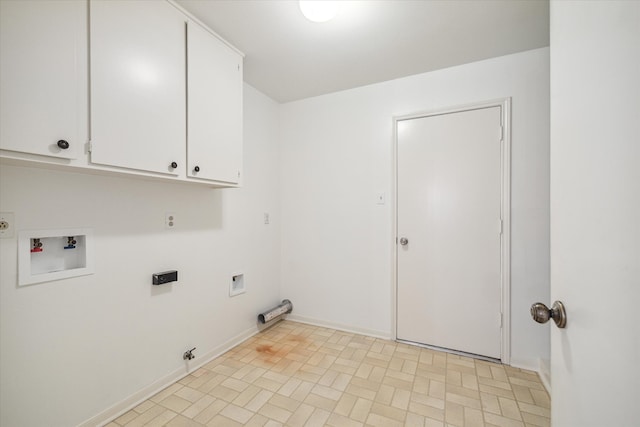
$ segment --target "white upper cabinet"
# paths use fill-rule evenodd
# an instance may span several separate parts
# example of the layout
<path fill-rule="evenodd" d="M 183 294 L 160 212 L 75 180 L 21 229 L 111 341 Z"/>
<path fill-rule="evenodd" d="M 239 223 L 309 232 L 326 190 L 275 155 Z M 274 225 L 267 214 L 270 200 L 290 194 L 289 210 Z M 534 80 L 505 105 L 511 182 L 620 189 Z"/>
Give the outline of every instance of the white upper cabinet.
<path fill-rule="evenodd" d="M 196 23 L 190 21 L 187 25 L 187 52 L 188 122 L 187 173 L 188 177 L 232 183 L 239 183 L 242 163 L 242 56 L 222 41 Z"/>
<path fill-rule="evenodd" d="M 87 69 L 82 64 L 86 47 L 86 3 L 79 1 L 23 1 L 0 1 L 0 149 L 5 150 L 69 159 L 83 155 L 85 140 L 80 137 L 86 100 L 86 77 L 80 74 Z"/>
<path fill-rule="evenodd" d="M 158 1 L 133 1 L 91 0 L 90 5 L 90 37 L 91 161 L 93 163 L 172 175 L 184 175 L 185 166 L 186 124 L 185 16 L 181 15 L 170 3 Z"/>

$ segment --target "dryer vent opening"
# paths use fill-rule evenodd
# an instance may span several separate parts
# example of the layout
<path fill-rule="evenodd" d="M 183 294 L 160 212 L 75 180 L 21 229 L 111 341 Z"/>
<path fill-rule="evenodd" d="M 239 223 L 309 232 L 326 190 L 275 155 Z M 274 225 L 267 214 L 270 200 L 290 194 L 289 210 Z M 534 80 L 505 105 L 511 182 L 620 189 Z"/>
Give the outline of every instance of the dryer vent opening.
<path fill-rule="evenodd" d="M 281 316 L 292 312 L 293 306 L 290 300 L 284 299 L 282 303 L 275 307 L 269 310 L 258 315 L 258 321 L 262 324 L 268 323 Z"/>

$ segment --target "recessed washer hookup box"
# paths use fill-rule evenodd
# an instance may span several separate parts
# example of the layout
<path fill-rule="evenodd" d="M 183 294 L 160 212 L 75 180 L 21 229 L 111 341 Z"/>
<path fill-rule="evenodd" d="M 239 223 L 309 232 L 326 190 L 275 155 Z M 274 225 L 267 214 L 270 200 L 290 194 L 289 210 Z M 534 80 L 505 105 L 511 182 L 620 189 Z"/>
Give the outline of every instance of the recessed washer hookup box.
<path fill-rule="evenodd" d="M 176 281 L 178 280 L 178 271 L 174 270 L 153 274 L 152 279 L 152 285 L 160 285 Z"/>

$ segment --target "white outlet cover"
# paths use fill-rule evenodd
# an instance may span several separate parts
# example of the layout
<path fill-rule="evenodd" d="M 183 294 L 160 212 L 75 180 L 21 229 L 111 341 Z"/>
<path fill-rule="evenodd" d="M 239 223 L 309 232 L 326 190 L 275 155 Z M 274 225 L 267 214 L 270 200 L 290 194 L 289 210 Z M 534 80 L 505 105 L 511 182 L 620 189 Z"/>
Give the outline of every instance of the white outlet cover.
<path fill-rule="evenodd" d="M 0 229 L 0 238 L 13 238 L 15 235 L 15 217 L 14 213 L 10 212 L 0 212 L 0 222 L 5 222 L 8 224 L 8 228 Z"/>

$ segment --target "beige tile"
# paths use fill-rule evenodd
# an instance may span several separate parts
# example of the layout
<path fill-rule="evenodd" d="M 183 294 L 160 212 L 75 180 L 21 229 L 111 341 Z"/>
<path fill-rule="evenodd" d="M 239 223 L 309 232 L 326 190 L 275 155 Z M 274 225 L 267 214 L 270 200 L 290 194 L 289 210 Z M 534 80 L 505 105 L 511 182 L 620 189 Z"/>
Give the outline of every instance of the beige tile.
<path fill-rule="evenodd" d="M 249 385 L 245 390 L 240 393 L 232 402 L 234 404 L 238 406 L 243 407 L 255 397 L 262 389 L 259 387 L 253 385 Z"/>
<path fill-rule="evenodd" d="M 490 413 L 485 413 L 484 415 L 486 423 L 489 423 L 501 427 L 524 427 L 524 423 L 521 421 L 515 420 L 498 415 Z"/>
<path fill-rule="evenodd" d="M 354 405 L 349 417 L 353 419 L 361 422 L 365 422 L 367 418 L 373 404 L 371 400 L 364 399 L 362 398 L 358 398 Z"/>
<path fill-rule="evenodd" d="M 145 412 L 149 409 L 155 405 L 152 401 L 148 400 L 147 400 L 135 407 L 133 410 L 140 414 Z"/>
<path fill-rule="evenodd" d="M 269 401 L 274 394 L 273 392 L 266 390 L 262 390 L 250 400 L 248 404 L 244 405 L 245 410 L 246 409 L 254 412 L 258 412 L 261 407 Z"/>
<path fill-rule="evenodd" d="M 139 415 L 132 420 L 123 425 L 130 427 L 134 427 L 143 426 L 165 411 L 167 410 L 164 406 L 156 405 L 143 413 Z M 118 420 L 115 421 L 118 422 Z"/>
<path fill-rule="evenodd" d="M 382 404 L 389 405 L 391 404 L 393 397 L 396 390 L 394 387 L 388 385 L 382 384 L 379 389 L 374 400 Z"/>
<path fill-rule="evenodd" d="M 302 381 L 298 387 L 296 389 L 291 395 L 290 397 L 295 400 L 300 401 L 304 401 L 310 392 L 314 385 L 314 383 L 303 381 Z"/>
<path fill-rule="evenodd" d="M 141 414 L 133 410 L 125 413 L 114 420 L 118 425 L 125 425 L 133 420 Z M 147 410 L 152 408 L 156 405 L 152 403 L 150 407 Z M 160 412 L 165 409 L 161 408 Z"/>
<path fill-rule="evenodd" d="M 293 427 L 300 427 L 304 426 L 307 421 L 311 416 L 315 408 L 309 405 L 302 403 L 298 408 L 291 416 L 287 421 L 287 425 Z"/>
<path fill-rule="evenodd" d="M 447 424 L 458 427 L 464 427 L 464 406 L 454 403 L 447 401 L 445 408 L 445 420 Z"/>
<path fill-rule="evenodd" d="M 197 422 L 204 424 L 208 423 L 216 416 L 217 416 L 222 409 L 227 406 L 228 403 L 222 400 L 215 400 L 213 403 L 203 410 L 197 415 L 193 419 Z"/>
<path fill-rule="evenodd" d="M 518 402 L 519 408 L 520 406 L 520 411 L 524 413 L 524 412 L 549 418 L 550 416 L 550 410 L 547 408 L 537 406 L 521 402 Z"/>
<path fill-rule="evenodd" d="M 529 388 L 520 385 L 512 384 L 512 390 L 517 400 L 523 402 L 531 404 L 535 404 L 535 402 Z"/>
<path fill-rule="evenodd" d="M 345 416 L 349 416 L 353 407 L 358 399 L 358 397 L 347 393 L 343 393 L 334 410 L 335 413 Z"/>
<path fill-rule="evenodd" d="M 425 419 L 425 417 L 420 415 L 411 413 L 407 413 L 407 416 L 405 422 L 405 427 L 424 427 Z"/>
<path fill-rule="evenodd" d="M 411 401 L 421 404 L 444 410 L 445 408 L 445 400 L 432 397 L 428 395 L 421 393 L 411 393 Z"/>
<path fill-rule="evenodd" d="M 532 396 L 534 400 L 535 405 L 538 406 L 546 408 L 550 408 L 550 400 L 549 396 L 546 391 L 542 390 L 534 389 L 529 389 L 530 393 Z"/>
<path fill-rule="evenodd" d="M 501 409 L 499 403 L 498 397 L 492 394 L 484 393 L 480 393 L 481 400 L 482 406 L 483 411 L 492 413 L 500 415 L 502 414 Z"/>
<path fill-rule="evenodd" d="M 501 410 L 503 416 L 517 420 L 522 420 L 522 419 L 518 405 L 515 400 L 508 399 L 503 397 L 498 398 Z"/>
<path fill-rule="evenodd" d="M 326 411 L 332 412 L 337 405 L 337 401 L 323 397 L 313 393 L 310 393 L 304 401 L 306 403 L 317 408 L 322 409 Z"/>
<path fill-rule="evenodd" d="M 330 387 L 326 387 L 318 384 L 313 387 L 312 391 L 310 392 L 331 400 L 338 401 L 342 395 L 341 391 L 334 389 Z"/>
<path fill-rule="evenodd" d="M 347 387 L 346 392 L 368 400 L 374 400 L 376 396 L 377 393 L 375 391 L 371 390 L 351 384 Z"/>
<path fill-rule="evenodd" d="M 409 405 L 409 411 L 426 417 L 442 421 L 444 420 L 445 410 L 443 409 L 436 408 L 432 406 L 426 405 L 412 401 Z"/>
<path fill-rule="evenodd" d="M 437 420 L 429 418 L 425 418 L 425 427 L 444 427 L 444 422 L 442 421 Z"/>
<path fill-rule="evenodd" d="M 480 392 L 484 392 L 486 393 L 509 398 L 514 399 L 516 398 L 511 390 L 506 390 L 503 388 L 494 387 L 489 385 L 483 384 L 479 384 L 479 386 Z"/>
<path fill-rule="evenodd" d="M 443 399 L 445 399 L 445 385 L 443 382 L 435 381 L 430 381 L 429 384 L 429 390 L 428 394 L 433 397 Z"/>
<path fill-rule="evenodd" d="M 324 426 L 326 421 L 330 417 L 331 412 L 323 410 L 319 408 L 316 408 L 305 424 L 305 427 L 319 427 Z"/>
<path fill-rule="evenodd" d="M 180 413 L 193 404 L 191 402 L 178 396 L 173 394 L 162 400 L 159 404 L 175 412 Z"/>
<path fill-rule="evenodd" d="M 175 383 L 160 392 L 149 399 L 153 402 L 158 403 L 163 400 L 167 397 L 173 394 L 179 390 L 183 387 L 180 383 Z"/>
<path fill-rule="evenodd" d="M 175 395 L 184 399 L 192 403 L 197 401 L 202 398 L 205 394 L 199 391 L 194 389 L 187 386 L 186 386 L 176 392 Z"/>
<path fill-rule="evenodd" d="M 289 398 L 278 394 L 275 394 L 269 401 L 268 403 L 291 412 L 293 412 L 300 406 L 300 402 L 294 399 Z"/>
<path fill-rule="evenodd" d="M 411 392 L 404 390 L 400 389 L 396 389 L 391 402 L 391 406 L 395 408 L 401 409 L 407 411 L 411 396 Z"/>
<path fill-rule="evenodd" d="M 446 392 L 446 399 L 447 403 L 450 402 L 460 405 L 476 409 L 481 409 L 482 407 L 480 399 L 475 399 L 464 396 L 458 394 Z"/>
<path fill-rule="evenodd" d="M 370 413 L 366 420 L 366 424 L 377 427 L 402 427 L 404 423 L 383 416 L 375 413 Z"/>
<path fill-rule="evenodd" d="M 250 411 L 235 405 L 230 404 L 220 411 L 220 415 L 222 415 L 239 423 L 244 424 L 255 414 Z"/>
<path fill-rule="evenodd" d="M 221 385 L 233 390 L 237 391 L 239 394 L 247 388 L 250 385 L 240 380 L 233 378 L 228 378 L 222 382 Z"/>
<path fill-rule="evenodd" d="M 215 401 L 214 397 L 208 395 L 204 395 L 204 396 L 182 412 L 182 416 L 193 419 L 195 417 L 208 407 Z"/>
<path fill-rule="evenodd" d="M 221 415 L 216 415 L 213 419 L 206 424 L 209 427 L 242 427 L 242 424 Z"/>
<path fill-rule="evenodd" d="M 276 422 L 272 420 L 271 420 L 264 416 L 259 414 L 255 414 L 245 425 L 245 427 L 258 427 L 267 426 L 269 422 Z M 275 424 L 279 425 L 283 424 L 277 423 Z"/>
<path fill-rule="evenodd" d="M 354 420 L 338 414 L 332 413 L 326 421 L 326 425 L 337 427 L 359 427 L 363 426 L 363 423 Z"/>
<path fill-rule="evenodd" d="M 170 421 L 175 418 L 178 414 L 168 409 L 147 423 L 145 426 L 154 427 L 161 427 L 165 425 Z"/>
<path fill-rule="evenodd" d="M 550 400 L 536 373 L 503 365 L 476 360 L 465 357 L 293 322 L 285 321 L 275 325 L 190 374 L 118 418 L 109 425 L 134 427 L 145 425 L 194 426 L 321 426 L 389 426 L 398 425 L 436 427 L 507 427 L 520 426 L 549 427 Z M 269 356 L 256 350 L 259 345 L 269 345 L 281 352 L 282 356 Z"/>
<path fill-rule="evenodd" d="M 536 415 L 525 412 L 523 412 L 522 415 L 524 422 L 529 425 L 540 427 L 550 427 L 550 418 Z"/>
<path fill-rule="evenodd" d="M 353 375 L 346 374 L 344 373 L 340 373 L 336 378 L 331 385 L 331 388 L 341 391 L 345 391 L 347 386 L 348 386 L 353 377 Z"/>
<path fill-rule="evenodd" d="M 224 400 L 230 403 L 238 397 L 240 393 L 236 391 L 221 385 L 220 384 L 207 393 L 217 398 Z"/>
<path fill-rule="evenodd" d="M 376 402 L 374 402 L 369 413 L 373 413 L 381 415 L 387 418 L 393 419 L 397 421 L 404 422 L 406 415 L 406 411 L 386 405 Z"/>
<path fill-rule="evenodd" d="M 513 377 L 509 380 L 511 384 L 514 384 L 524 386 L 533 389 L 544 390 L 544 388 L 541 382 L 536 382 L 534 381 L 517 378 Z"/>
<path fill-rule="evenodd" d="M 161 424 L 169 427 L 201 427 L 202 425 L 188 418 L 181 415 L 178 415 L 173 418 L 167 423 L 165 424 Z"/>

